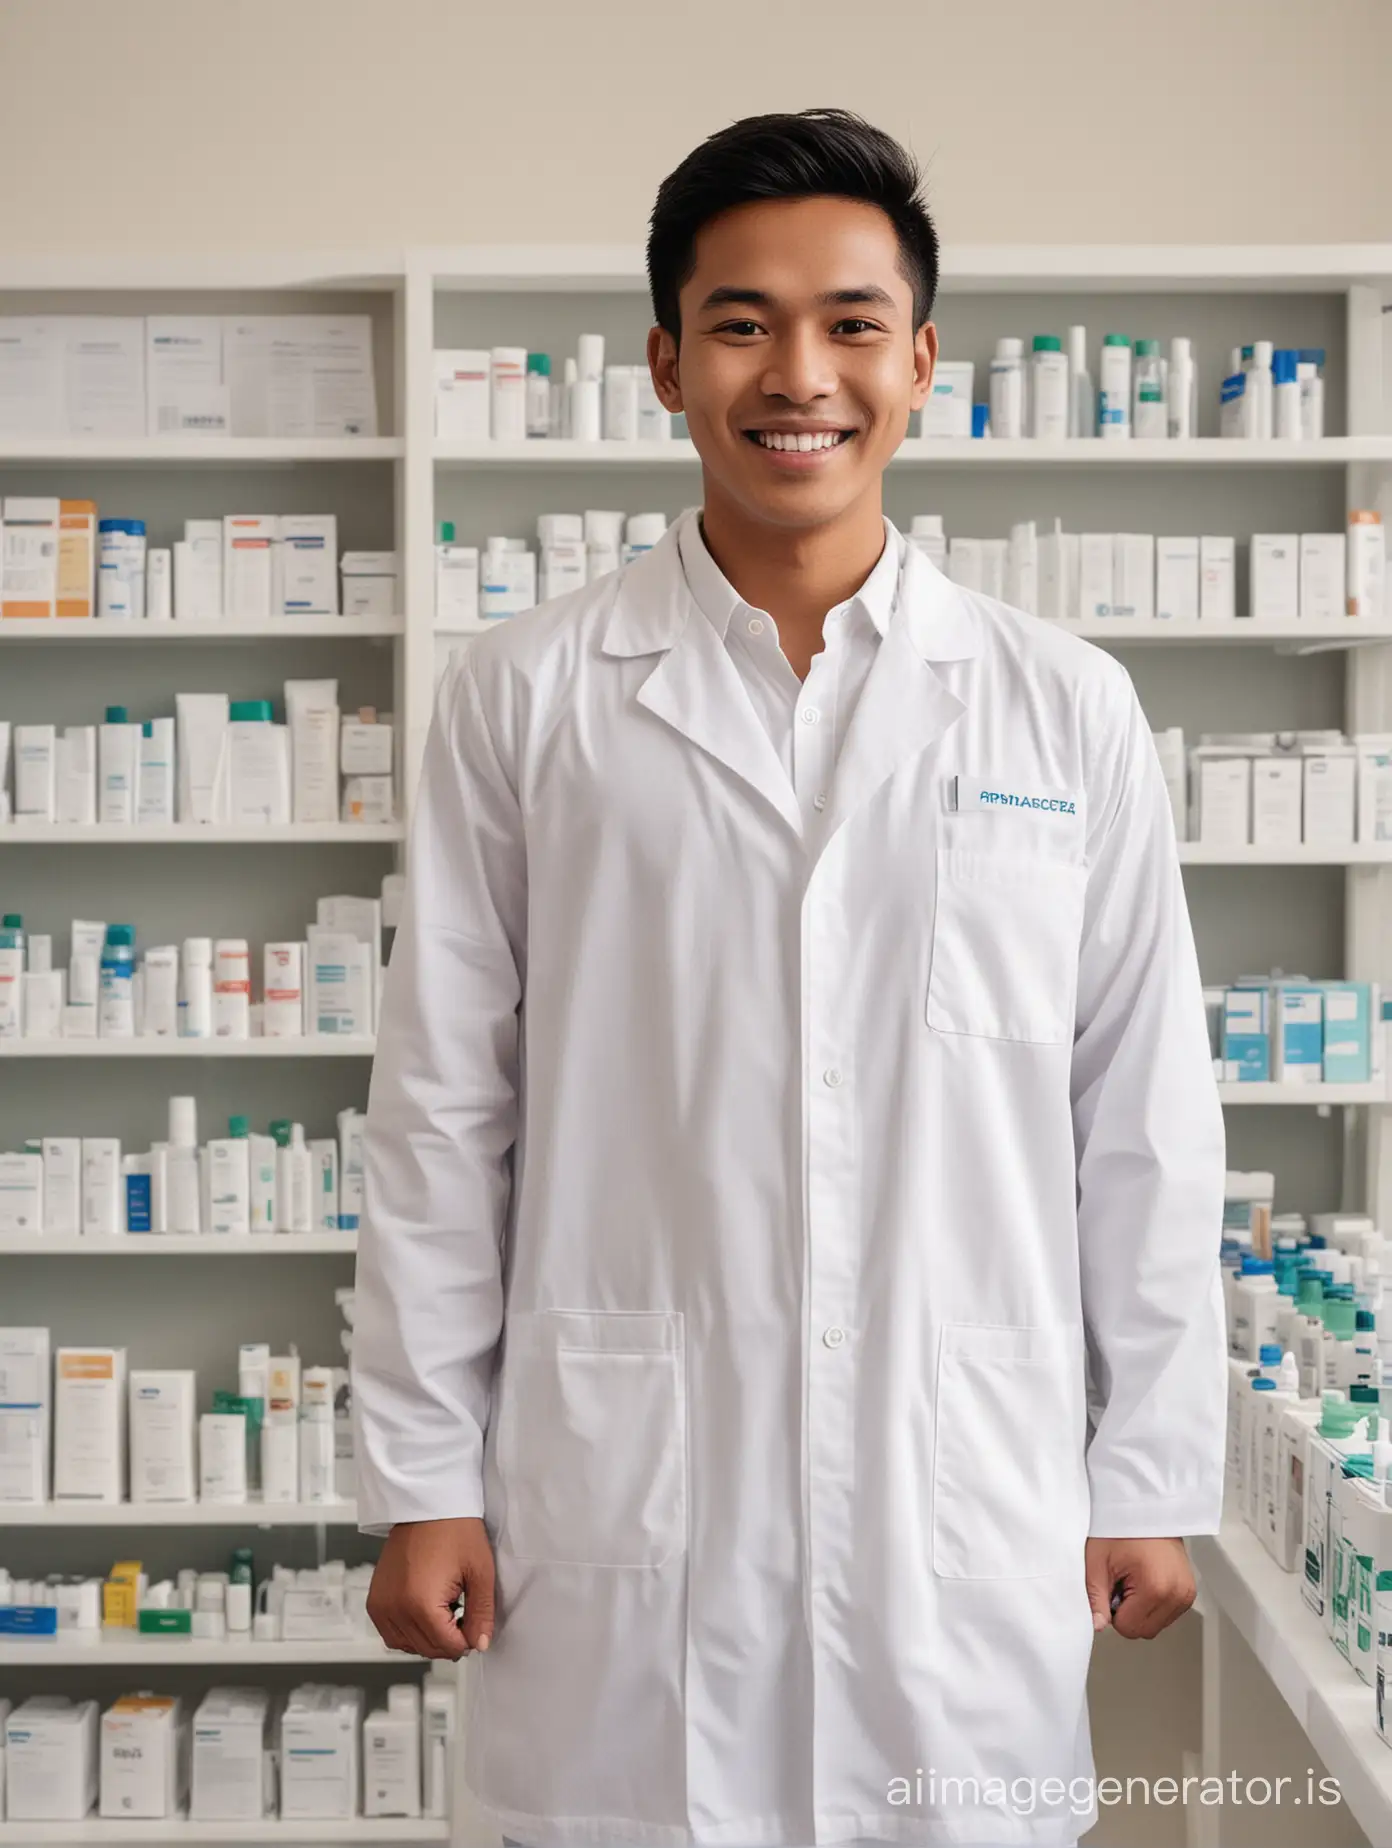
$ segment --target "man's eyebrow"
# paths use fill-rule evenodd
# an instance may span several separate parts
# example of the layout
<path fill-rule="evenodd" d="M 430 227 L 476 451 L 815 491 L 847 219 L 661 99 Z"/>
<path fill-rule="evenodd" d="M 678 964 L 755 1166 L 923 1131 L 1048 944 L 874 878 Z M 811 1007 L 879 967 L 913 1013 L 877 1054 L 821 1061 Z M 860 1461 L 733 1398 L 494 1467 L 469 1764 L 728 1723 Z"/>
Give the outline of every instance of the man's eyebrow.
<path fill-rule="evenodd" d="M 822 292 L 814 298 L 817 306 L 871 305 L 890 310 L 897 308 L 893 297 L 877 285 L 867 284 Z M 774 298 L 765 291 L 739 285 L 725 285 L 713 289 L 700 305 L 702 311 L 728 305 L 773 306 Z"/>

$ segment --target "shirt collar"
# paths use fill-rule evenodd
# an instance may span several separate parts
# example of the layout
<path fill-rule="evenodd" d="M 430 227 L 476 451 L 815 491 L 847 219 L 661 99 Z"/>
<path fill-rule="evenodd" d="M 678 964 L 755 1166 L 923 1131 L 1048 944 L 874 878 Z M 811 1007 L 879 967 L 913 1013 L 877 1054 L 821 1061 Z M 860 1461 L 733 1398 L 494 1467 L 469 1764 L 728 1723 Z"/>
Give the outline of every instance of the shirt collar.
<path fill-rule="evenodd" d="M 722 573 L 706 545 L 700 529 L 699 510 L 692 509 L 682 519 L 678 535 L 679 556 L 692 598 L 722 640 L 726 640 L 733 615 L 749 606 Z M 884 520 L 885 540 L 880 556 L 863 584 L 847 603 L 858 603 L 870 618 L 880 638 L 885 635 L 895 603 L 904 555 L 905 540 L 886 516 Z"/>

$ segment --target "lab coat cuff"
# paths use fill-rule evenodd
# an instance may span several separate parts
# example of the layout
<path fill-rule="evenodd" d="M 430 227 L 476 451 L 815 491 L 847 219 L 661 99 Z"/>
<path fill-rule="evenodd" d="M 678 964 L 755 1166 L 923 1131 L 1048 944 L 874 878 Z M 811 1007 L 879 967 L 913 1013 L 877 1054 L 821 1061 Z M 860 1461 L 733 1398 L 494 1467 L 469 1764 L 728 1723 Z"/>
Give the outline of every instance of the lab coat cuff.
<path fill-rule="evenodd" d="M 484 1510 L 482 1494 L 447 1494 L 392 1497 L 386 1506 L 376 1502 L 360 1502 L 358 1532 L 384 1538 L 395 1525 L 468 1518 L 484 1518 Z"/>
<path fill-rule="evenodd" d="M 1169 1498 L 1152 1498 L 1108 1501 L 1093 1498 L 1089 1525 L 1089 1538 L 1180 1538 L 1218 1533 L 1221 1524 L 1222 1506 L 1221 1486 L 1212 1491 Z"/>

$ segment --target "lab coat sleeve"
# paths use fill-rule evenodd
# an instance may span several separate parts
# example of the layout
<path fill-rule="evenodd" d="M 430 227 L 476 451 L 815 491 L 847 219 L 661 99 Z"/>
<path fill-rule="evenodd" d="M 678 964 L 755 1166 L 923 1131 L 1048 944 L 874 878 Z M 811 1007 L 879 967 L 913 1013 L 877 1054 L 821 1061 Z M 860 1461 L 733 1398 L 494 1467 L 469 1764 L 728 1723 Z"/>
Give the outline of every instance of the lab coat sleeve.
<path fill-rule="evenodd" d="M 1224 1129 L 1169 799 L 1151 734 L 1131 684 L 1118 668 L 1106 687 L 1108 712 L 1089 793 L 1088 876 L 1080 953 L 1072 1086 L 1078 1190 L 1078 1231 L 1084 1320 L 1098 1413 L 1089 1444 L 1090 1534 L 1109 1537 L 1178 1536 L 1217 1532 L 1221 1515 L 1226 1389 L 1226 1340 L 1219 1267 L 1225 1161 Z"/>
<path fill-rule="evenodd" d="M 503 1305 L 501 1262 L 517 1116 L 519 1025 L 526 901 L 525 860 L 517 792 L 497 743 L 497 698 L 484 699 L 467 650 L 443 681 L 424 755 L 403 907 L 384 985 L 365 1130 L 363 1219 L 359 1242 L 352 1365 L 360 1525 L 366 1533 L 386 1533 L 394 1523 L 483 1515 L 482 1454 Z"/>

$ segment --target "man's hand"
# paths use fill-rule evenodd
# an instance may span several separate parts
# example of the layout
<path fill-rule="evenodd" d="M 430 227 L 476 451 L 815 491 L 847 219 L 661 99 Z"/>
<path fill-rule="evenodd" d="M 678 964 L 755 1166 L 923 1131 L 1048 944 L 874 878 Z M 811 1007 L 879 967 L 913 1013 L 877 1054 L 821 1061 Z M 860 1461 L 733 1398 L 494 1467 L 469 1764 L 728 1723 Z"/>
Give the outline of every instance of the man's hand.
<path fill-rule="evenodd" d="M 488 1650 L 495 1623 L 495 1571 L 493 1555 L 484 1522 L 476 1517 L 395 1524 L 388 1537 L 375 1569 L 367 1601 L 367 1614 L 387 1646 L 428 1658 L 456 1660 L 475 1649 Z M 462 1594 L 465 1601 L 465 1617 L 457 1622 L 453 1611 Z"/>
<path fill-rule="evenodd" d="M 1096 1630 L 1111 1627 L 1129 1639 L 1152 1639 L 1188 1609 L 1195 1599 L 1195 1582 L 1183 1541 L 1176 1538 L 1088 1538 L 1085 1549 L 1086 1582 Z M 1120 1601 L 1114 1613 L 1111 1604 L 1114 1587 L 1121 1592 Z"/>

